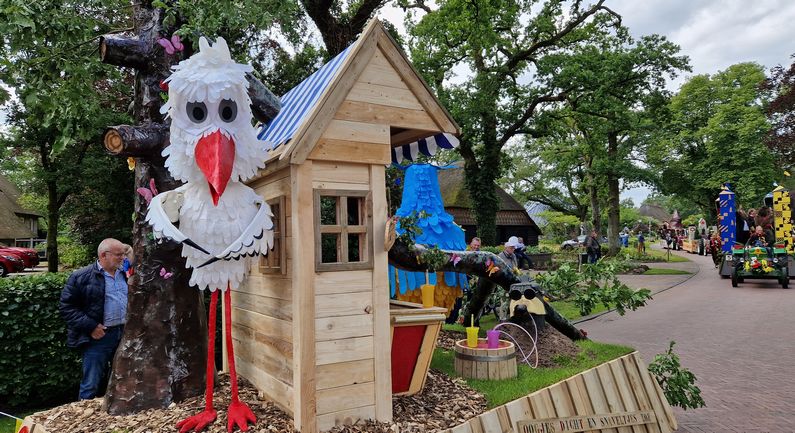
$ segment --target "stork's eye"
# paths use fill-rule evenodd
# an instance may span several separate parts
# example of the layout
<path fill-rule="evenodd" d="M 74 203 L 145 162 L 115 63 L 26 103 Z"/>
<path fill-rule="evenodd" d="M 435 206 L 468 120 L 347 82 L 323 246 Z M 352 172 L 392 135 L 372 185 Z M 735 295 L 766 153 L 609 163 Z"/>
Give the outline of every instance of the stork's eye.
<path fill-rule="evenodd" d="M 509 296 L 512 300 L 516 301 L 520 300 L 522 296 L 522 292 L 518 290 L 512 290 L 509 292 Z"/>
<path fill-rule="evenodd" d="M 234 121 L 237 115 L 237 105 L 235 101 L 227 99 L 223 99 L 219 105 L 218 113 L 220 117 L 223 121 L 228 123 Z"/>
<path fill-rule="evenodd" d="M 524 297 L 529 300 L 535 298 L 536 294 L 536 293 L 534 290 L 530 289 L 526 289 L 524 292 Z"/>
<path fill-rule="evenodd" d="M 205 103 L 201 102 L 188 102 L 186 107 L 186 111 L 189 118 L 192 122 L 197 123 L 202 123 L 207 117 L 207 109 Z"/>

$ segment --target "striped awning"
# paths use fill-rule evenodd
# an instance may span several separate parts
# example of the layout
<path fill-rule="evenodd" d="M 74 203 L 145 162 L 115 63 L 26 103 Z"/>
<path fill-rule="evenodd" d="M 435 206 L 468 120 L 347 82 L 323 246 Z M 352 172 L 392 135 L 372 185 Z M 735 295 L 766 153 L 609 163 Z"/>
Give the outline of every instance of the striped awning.
<path fill-rule="evenodd" d="M 264 125 L 258 135 L 259 139 L 268 142 L 272 149 L 288 142 L 302 124 L 306 116 L 312 109 L 334 79 L 347 56 L 355 45 L 355 42 L 298 85 L 281 97 L 282 107 L 277 116 L 270 122 Z"/>
<path fill-rule="evenodd" d="M 398 147 L 392 149 L 392 162 L 399 165 L 403 160 L 415 161 L 420 154 L 427 156 L 431 156 L 435 155 L 439 148 L 446 149 L 452 149 L 458 147 L 460 142 L 454 135 L 447 133 L 441 133 Z"/>

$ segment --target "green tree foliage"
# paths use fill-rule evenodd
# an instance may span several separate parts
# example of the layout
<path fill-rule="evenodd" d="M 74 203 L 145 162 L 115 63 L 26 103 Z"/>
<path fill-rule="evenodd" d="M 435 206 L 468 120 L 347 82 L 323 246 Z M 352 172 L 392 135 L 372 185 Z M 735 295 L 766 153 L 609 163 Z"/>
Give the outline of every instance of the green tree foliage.
<path fill-rule="evenodd" d="M 43 405 L 54 402 L 71 401 L 76 395 L 81 373 L 79 352 L 66 347 L 66 327 L 58 309 L 60 294 L 68 275 L 64 273 L 27 276 L 23 278 L 7 278 L 0 280 L 0 348 L 0 368 L 4 372 L 0 377 L 0 405 L 23 406 L 27 404 Z"/>
<path fill-rule="evenodd" d="M 100 63 L 96 50 L 97 36 L 125 28 L 129 5 L 122 1 L 87 1 L 76 4 L 65 4 L 60 1 L 45 1 L 29 2 L 16 0 L 6 2 L 0 12 L 0 31 L 4 36 L 0 51 L 0 80 L 15 92 L 16 99 L 10 100 L 9 113 L 10 132 L 2 138 L 2 146 L 13 149 L 13 155 L 23 161 L 36 160 L 33 185 L 47 197 L 48 254 L 51 272 L 57 269 L 57 233 L 62 207 L 71 196 L 93 182 L 102 183 L 109 178 L 84 177 L 82 170 L 88 165 L 120 165 L 124 163 L 99 155 L 89 157 L 89 147 L 98 142 L 106 125 L 122 122 L 126 117 L 116 114 L 125 112 L 129 87 L 121 73 Z M 115 201 L 105 202 L 105 209 L 111 209 L 119 204 Z"/>
<path fill-rule="evenodd" d="M 570 90 L 534 80 L 535 71 L 546 56 L 589 44 L 599 35 L 609 32 L 620 20 L 601 0 L 593 4 L 552 0 L 542 2 L 507 0 L 476 1 L 448 0 L 437 2 L 438 7 L 434 9 L 421 2 L 399 2 L 402 6 L 420 9 L 424 15 L 408 24 L 412 61 L 462 128 L 460 152 L 465 162 L 466 186 L 472 198 L 480 235 L 486 244 L 494 244 L 496 235 L 495 216 L 500 204 L 495 192 L 495 182 L 506 169 L 506 159 L 502 151 L 510 139 L 537 132 L 534 118 L 538 109 L 548 103 L 563 100 Z M 471 79 L 462 80 L 454 75 L 454 68 L 467 71 Z"/>
<path fill-rule="evenodd" d="M 795 61 L 787 69 L 780 65 L 771 69 L 770 77 L 763 82 L 763 89 L 771 93 L 772 99 L 766 109 L 767 114 L 772 127 L 767 136 L 766 141 L 770 149 L 781 158 L 784 163 L 790 167 L 795 166 Z"/>
<path fill-rule="evenodd" d="M 696 376 L 687 369 L 682 367 L 679 356 L 673 352 L 675 342 L 671 340 L 667 352 L 663 354 L 657 354 L 648 367 L 649 372 L 653 374 L 663 391 L 667 401 L 673 406 L 677 406 L 687 410 L 688 408 L 695 409 L 707 406 L 701 395 L 701 391 L 695 384 L 696 380 Z"/>
<path fill-rule="evenodd" d="M 565 263 L 557 270 L 536 275 L 536 281 L 546 293 L 559 300 L 571 300 L 579 309 L 582 316 L 588 316 L 597 305 L 601 304 L 610 309 L 615 309 L 618 314 L 624 315 L 627 310 L 635 310 L 645 305 L 647 300 L 651 300 L 651 292 L 647 289 L 634 290 L 620 281 L 617 275 L 621 264 L 614 261 L 602 261 L 592 264 L 584 264 L 581 271 Z"/>
<path fill-rule="evenodd" d="M 715 200 L 724 182 L 731 183 L 740 203 L 749 206 L 757 206 L 771 189 L 778 172 L 775 157 L 763 143 L 770 126 L 764 111 L 766 99 L 760 85 L 765 79 L 763 67 L 754 63 L 739 63 L 713 75 L 698 75 L 687 81 L 673 98 L 669 106 L 671 119 L 659 132 L 660 139 L 649 154 L 649 162 L 661 173 L 657 183 L 662 194 L 676 195 L 698 206 L 702 213 L 712 215 L 712 222 L 716 213 Z"/>
<path fill-rule="evenodd" d="M 540 213 L 540 215 L 546 222 L 541 228 L 546 238 L 550 238 L 559 241 L 570 238 L 579 234 L 580 220 L 576 217 L 572 215 L 567 215 L 561 212 L 549 210 Z"/>
<path fill-rule="evenodd" d="M 614 35 L 608 35 L 592 44 L 574 47 L 571 51 L 545 57 L 539 66 L 539 74 L 558 87 L 572 89 L 565 101 L 565 108 L 553 115 L 570 120 L 564 124 L 575 128 L 582 136 L 585 146 L 579 146 L 586 172 L 594 226 L 600 228 L 597 205 L 600 183 L 605 182 L 608 222 L 608 236 L 611 253 L 618 249 L 618 233 L 620 229 L 620 184 L 649 180 L 646 170 L 634 161 L 642 161 L 650 132 L 657 123 L 661 107 L 667 103 L 667 93 L 664 89 L 666 77 L 676 77 L 678 71 L 689 69 L 687 57 L 679 55 L 679 47 L 658 35 L 645 36 L 635 41 L 626 34 L 623 28 Z"/>

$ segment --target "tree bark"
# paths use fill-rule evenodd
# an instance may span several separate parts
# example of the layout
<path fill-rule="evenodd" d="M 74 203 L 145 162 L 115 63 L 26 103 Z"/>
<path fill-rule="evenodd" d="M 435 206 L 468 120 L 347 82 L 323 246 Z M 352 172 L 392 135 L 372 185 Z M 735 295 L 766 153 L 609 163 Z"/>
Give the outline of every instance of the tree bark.
<path fill-rule="evenodd" d="M 608 194 L 608 226 L 607 235 L 610 255 L 616 255 L 620 249 L 618 235 L 620 228 L 620 201 L 619 176 L 613 165 L 609 170 L 607 174 Z M 608 133 L 608 160 L 613 161 L 618 161 L 618 140 L 616 132 L 612 131 Z"/>
<path fill-rule="evenodd" d="M 59 211 L 60 207 L 58 204 L 57 183 L 53 180 L 49 180 L 47 183 L 48 200 L 47 221 L 48 225 L 47 236 L 47 243 L 46 247 L 48 264 L 48 272 L 58 272 L 59 261 L 59 257 L 57 239 L 59 220 Z"/>
<path fill-rule="evenodd" d="M 148 157 L 161 150 L 169 140 L 169 129 L 167 125 L 159 124 L 151 124 L 140 126 L 121 125 L 109 127 L 105 132 L 103 142 L 107 151 L 115 155 L 129 157 Z"/>
<path fill-rule="evenodd" d="M 146 222 L 147 202 L 131 190 L 136 196 L 133 232 L 134 274 L 129 280 L 128 319 L 121 342 L 113 361 L 113 368 L 103 406 L 113 415 L 128 414 L 151 408 L 164 408 L 175 402 L 201 394 L 205 387 L 205 373 L 207 346 L 207 328 L 202 299 L 197 289 L 187 286 L 191 273 L 180 254 L 181 246 L 171 241 L 155 241 L 151 235 L 151 228 Z M 169 75 L 171 62 L 180 58 L 157 54 L 160 50 L 123 56 L 116 54 L 107 41 L 123 41 L 118 37 L 103 39 L 107 48 L 103 60 L 120 66 L 136 68 L 133 114 L 140 126 L 117 126 L 107 131 L 105 139 L 118 156 L 136 156 L 135 187 L 148 189 L 152 179 L 159 192 L 171 190 L 181 185 L 166 170 L 161 152 L 168 143 L 168 130 L 159 112 L 161 103 L 159 83 Z M 111 46 L 155 47 L 159 34 L 171 34 L 174 29 L 162 29 L 160 10 L 152 8 L 150 2 L 134 3 L 135 27 L 138 33 L 135 38 Z M 161 277 L 161 269 L 174 274 L 169 278 Z"/>
<path fill-rule="evenodd" d="M 436 271 L 451 271 L 480 277 L 466 311 L 462 312 L 464 318 L 474 314 L 478 323 L 480 318 L 483 305 L 498 284 L 508 292 L 511 285 L 522 281 L 513 273 L 500 258 L 490 252 L 456 251 L 443 250 L 452 258 L 444 266 Z M 417 261 L 417 255 L 425 248 L 420 245 L 410 246 L 398 239 L 388 253 L 390 264 L 402 269 L 423 272 L 428 270 L 426 265 Z M 549 305 L 543 300 L 547 313 L 546 321 L 569 338 L 576 340 L 586 338 L 573 324 L 561 316 Z M 490 273 L 488 265 L 489 261 L 500 269 Z M 456 263 L 452 260 L 454 254 L 462 259 Z"/>

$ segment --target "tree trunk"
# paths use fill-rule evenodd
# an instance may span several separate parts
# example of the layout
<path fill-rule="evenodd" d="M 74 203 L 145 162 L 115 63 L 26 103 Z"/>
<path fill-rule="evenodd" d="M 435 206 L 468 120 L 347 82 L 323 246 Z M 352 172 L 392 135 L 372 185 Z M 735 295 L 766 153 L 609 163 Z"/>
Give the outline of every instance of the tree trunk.
<path fill-rule="evenodd" d="M 595 180 L 594 175 L 590 174 L 587 176 L 589 179 L 588 193 L 591 206 L 591 219 L 592 229 L 598 231 L 596 232 L 601 233 L 601 220 L 600 216 L 601 212 L 598 195 L 598 189 L 595 184 Z"/>
<path fill-rule="evenodd" d="M 48 272 L 58 272 L 59 261 L 59 257 L 57 240 L 59 220 L 59 210 L 57 189 L 57 185 L 54 180 L 47 181 L 48 201 L 47 221 L 48 225 L 47 236 L 47 243 L 46 247 L 48 264 Z"/>
<path fill-rule="evenodd" d="M 478 322 L 484 304 L 493 291 L 496 284 L 508 291 L 511 285 L 520 282 L 518 276 L 508 269 L 504 262 L 491 252 L 451 251 L 444 250 L 452 259 L 453 253 L 462 259 L 456 263 L 452 260 L 448 261 L 441 269 L 435 271 L 451 271 L 479 277 L 479 284 L 474 288 L 473 294 L 466 310 L 462 312 L 464 318 L 474 314 Z M 419 245 L 410 246 L 405 244 L 401 240 L 397 240 L 388 253 L 390 264 L 399 268 L 414 271 L 424 272 L 428 270 L 426 264 L 418 263 L 417 255 L 425 248 Z M 565 335 L 573 339 L 584 339 L 585 337 L 577 328 L 566 319 L 558 314 L 551 306 L 544 302 L 547 313 L 546 319 L 548 323 Z M 490 271 L 489 262 L 500 269 Z"/>
<path fill-rule="evenodd" d="M 608 226 L 607 235 L 610 255 L 616 255 L 620 249 L 618 235 L 620 228 L 620 202 L 619 177 L 614 166 L 609 169 L 607 174 L 608 194 Z M 618 141 L 616 132 L 608 132 L 608 160 L 613 161 L 618 161 Z"/>
<path fill-rule="evenodd" d="M 205 387 L 205 373 L 207 346 L 207 326 L 202 299 L 197 289 L 188 286 L 191 271 L 185 267 L 185 259 L 180 256 L 181 246 L 171 241 L 155 241 L 151 235 L 151 228 L 146 222 L 147 202 L 133 190 L 136 197 L 133 232 L 133 246 L 135 255 L 134 274 L 129 280 L 128 317 L 121 343 L 114 358 L 112 373 L 103 405 L 113 415 L 128 414 L 151 408 L 167 408 L 171 403 L 201 394 Z M 136 43 L 121 42 L 118 37 L 113 38 L 114 44 L 103 44 L 103 59 L 108 59 L 121 66 L 137 66 L 133 115 L 141 127 L 115 127 L 109 150 L 122 157 L 136 156 L 135 187 L 149 189 L 152 179 L 159 192 L 171 190 L 181 185 L 166 170 L 161 152 L 168 143 L 168 129 L 159 113 L 162 102 L 158 83 L 169 75 L 171 63 L 180 59 L 164 55 L 157 47 L 156 39 L 175 30 L 161 28 L 161 11 L 152 8 L 149 1 L 134 4 L 135 27 L 139 34 L 132 38 Z M 132 56 L 114 52 L 118 47 L 132 47 L 150 49 Z M 169 278 L 162 277 L 161 269 L 174 274 Z M 131 64 L 119 64 L 125 59 L 138 59 Z M 145 59 L 149 62 L 141 66 L 140 59 Z M 187 46 L 183 55 L 189 55 L 190 50 Z"/>
<path fill-rule="evenodd" d="M 113 369 L 104 403 L 111 414 L 118 415 L 133 413 L 150 408 L 164 408 L 173 403 L 201 394 L 204 389 L 207 346 L 207 323 L 201 293 L 194 287 L 189 287 L 191 270 L 185 268 L 185 259 L 181 257 L 181 246 L 171 241 L 157 243 L 151 239 L 151 226 L 144 220 L 148 204 L 139 196 L 136 200 L 133 233 L 136 266 L 135 273 L 129 280 L 128 320 L 122 341 L 114 359 Z M 136 165 L 136 187 L 149 188 L 149 179 L 154 179 L 159 190 L 170 190 L 180 185 L 168 175 L 161 161 L 151 162 L 141 158 Z M 161 269 L 174 274 L 169 278 L 162 278 Z"/>

